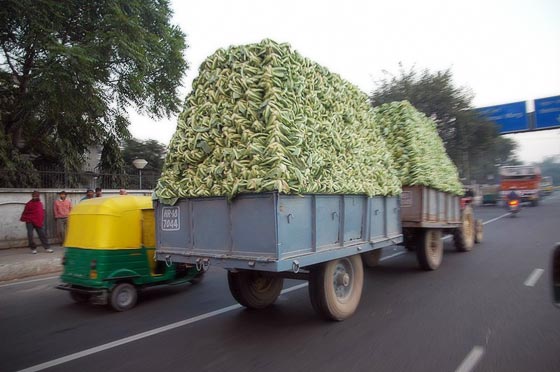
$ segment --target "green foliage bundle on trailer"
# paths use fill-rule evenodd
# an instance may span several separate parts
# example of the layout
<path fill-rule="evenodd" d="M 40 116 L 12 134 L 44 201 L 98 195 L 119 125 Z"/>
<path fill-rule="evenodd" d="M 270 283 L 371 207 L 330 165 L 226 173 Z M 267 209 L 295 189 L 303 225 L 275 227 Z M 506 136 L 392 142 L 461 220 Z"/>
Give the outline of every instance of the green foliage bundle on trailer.
<path fill-rule="evenodd" d="M 184 110 L 178 120 L 177 130 L 171 141 L 164 168 L 155 193 L 160 199 L 169 200 L 180 197 L 226 196 L 233 197 L 238 193 L 274 191 L 290 194 L 322 193 L 339 194 L 395 195 L 400 192 L 400 183 L 393 168 L 391 156 L 375 123 L 373 111 L 365 94 L 339 76 L 292 50 L 289 45 L 263 39 L 260 43 L 217 50 L 201 66 L 191 94 L 187 97 Z"/>
<path fill-rule="evenodd" d="M 380 127 L 387 146 L 393 157 L 393 163 L 398 173 L 401 183 L 406 186 L 423 185 L 442 191 L 459 195 L 463 193 L 462 185 L 459 179 L 457 169 L 447 154 L 443 142 L 439 136 L 435 122 L 417 110 L 407 101 L 384 104 L 374 109 L 376 122 Z"/>

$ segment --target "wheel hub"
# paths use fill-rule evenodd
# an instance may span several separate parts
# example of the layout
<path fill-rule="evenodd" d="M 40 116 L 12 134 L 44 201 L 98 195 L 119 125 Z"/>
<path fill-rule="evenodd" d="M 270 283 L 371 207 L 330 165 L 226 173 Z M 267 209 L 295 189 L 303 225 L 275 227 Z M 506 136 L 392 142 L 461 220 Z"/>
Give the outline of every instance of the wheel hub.
<path fill-rule="evenodd" d="M 131 298 L 131 294 L 127 291 L 122 291 L 118 296 L 118 302 L 123 305 L 125 305 L 129 303 Z"/>
<path fill-rule="evenodd" d="M 333 277 L 333 282 L 335 293 L 338 298 L 342 299 L 348 296 L 352 289 L 351 280 L 352 282 L 352 268 L 348 267 L 344 264 L 339 264 L 335 269 Z"/>
<path fill-rule="evenodd" d="M 345 273 L 339 272 L 335 277 L 335 285 L 337 286 L 348 287 L 350 283 L 350 276 L 348 273 L 344 272 Z"/>
<path fill-rule="evenodd" d="M 255 279 L 252 285 L 253 289 L 257 292 L 267 292 L 270 288 L 272 284 L 272 280 L 271 278 L 267 278 L 259 275 Z"/>

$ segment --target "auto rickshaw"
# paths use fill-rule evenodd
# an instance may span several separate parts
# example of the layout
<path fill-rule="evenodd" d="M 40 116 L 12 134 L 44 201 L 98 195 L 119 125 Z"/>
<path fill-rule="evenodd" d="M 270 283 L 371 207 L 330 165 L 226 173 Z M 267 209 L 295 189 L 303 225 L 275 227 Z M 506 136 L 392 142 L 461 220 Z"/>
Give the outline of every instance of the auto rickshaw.
<path fill-rule="evenodd" d="M 77 303 L 86 302 L 104 305 L 109 304 L 115 311 L 124 311 L 136 306 L 138 290 L 150 286 L 165 284 L 176 284 L 188 282 L 195 284 L 201 281 L 204 271 L 200 268 L 183 264 L 175 264 L 168 262 L 155 261 L 155 218 L 151 198 L 147 196 L 117 196 L 85 200 L 75 206 L 69 216 L 67 235 L 64 243 L 65 253 L 62 262 L 64 266 L 60 284 L 56 288 L 69 291 L 72 299 Z"/>

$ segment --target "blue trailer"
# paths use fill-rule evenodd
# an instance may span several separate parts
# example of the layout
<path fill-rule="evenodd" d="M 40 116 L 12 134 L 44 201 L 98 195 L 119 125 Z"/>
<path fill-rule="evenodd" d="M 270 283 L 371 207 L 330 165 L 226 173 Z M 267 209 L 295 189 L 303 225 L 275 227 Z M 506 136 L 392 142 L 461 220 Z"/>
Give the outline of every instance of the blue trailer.
<path fill-rule="evenodd" d="M 170 263 L 188 263 L 204 269 L 211 265 L 220 266 L 228 270 L 228 281 L 231 294 L 241 304 L 250 308 L 263 308 L 274 303 L 282 289 L 284 277 L 309 281 L 309 293 L 313 307 L 322 316 L 329 319 L 342 320 L 353 314 L 359 304 L 363 283 L 363 265 L 372 266 L 379 262 L 381 248 L 402 243 L 399 197 L 368 197 L 364 195 L 286 195 L 271 191 L 270 193 L 240 194 L 232 200 L 222 197 L 180 199 L 172 206 L 155 202 L 156 216 L 156 259 Z"/>

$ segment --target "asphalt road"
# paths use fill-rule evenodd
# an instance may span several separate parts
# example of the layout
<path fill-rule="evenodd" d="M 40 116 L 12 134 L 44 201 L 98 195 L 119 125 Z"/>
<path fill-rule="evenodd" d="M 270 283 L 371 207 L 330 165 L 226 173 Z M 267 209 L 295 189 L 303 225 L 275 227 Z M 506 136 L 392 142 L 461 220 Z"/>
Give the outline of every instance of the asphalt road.
<path fill-rule="evenodd" d="M 456 253 L 450 240 L 446 240 L 444 261 L 437 272 L 419 271 L 414 255 L 399 248 L 384 249 L 386 258 L 379 267 L 367 270 L 361 303 L 355 315 L 344 322 L 326 322 L 318 318 L 311 307 L 304 282 L 287 281 L 284 288 L 289 288 L 271 308 L 259 312 L 240 308 L 229 294 L 225 271 L 217 268 L 211 269 L 201 284 L 152 288 L 143 294 L 137 307 L 125 313 L 115 313 L 104 307 L 74 304 L 67 293 L 53 289 L 59 280 L 49 277 L 0 287 L 0 371 L 34 370 L 75 371 L 323 371 L 560 371 L 560 310 L 551 304 L 550 263 L 552 247 L 560 238 L 560 195 L 546 199 L 540 206 L 524 208 L 516 218 L 502 217 L 506 211 L 497 207 L 481 207 L 476 210 L 477 217 L 486 221 L 484 242 L 468 253 Z"/>

